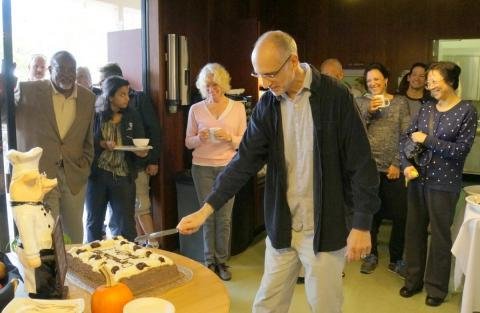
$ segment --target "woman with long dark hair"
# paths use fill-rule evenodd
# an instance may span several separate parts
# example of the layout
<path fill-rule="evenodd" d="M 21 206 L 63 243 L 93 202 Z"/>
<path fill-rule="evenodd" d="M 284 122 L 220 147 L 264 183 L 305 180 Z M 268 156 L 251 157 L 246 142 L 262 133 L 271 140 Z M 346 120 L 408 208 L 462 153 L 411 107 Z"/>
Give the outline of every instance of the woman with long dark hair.
<path fill-rule="evenodd" d="M 118 228 L 113 235 L 121 235 L 132 242 L 136 235 L 134 215 L 135 199 L 135 179 L 137 174 L 135 164 L 137 158 L 147 156 L 149 150 L 135 151 L 126 151 L 116 150 L 115 147 L 133 145 L 132 138 L 144 138 L 144 131 L 140 117 L 134 109 L 129 107 L 129 82 L 120 76 L 111 76 L 102 83 L 103 94 L 106 100 L 104 110 L 95 114 L 94 135 L 95 154 L 92 166 L 92 172 L 88 180 L 86 201 L 87 217 L 87 241 L 101 240 L 103 235 L 102 229 L 104 222 L 107 205 L 110 204 L 112 211 L 112 215 Z"/>
<path fill-rule="evenodd" d="M 469 102 L 461 99 L 455 92 L 459 85 L 460 67 L 452 62 L 436 62 L 428 68 L 426 85 L 435 101 L 422 107 L 401 142 L 401 152 L 412 141 L 423 146 L 426 150 L 415 161 L 408 160 L 405 153 L 401 153 L 402 168 L 405 176 L 410 182 L 408 188 L 408 208 L 405 245 L 405 256 L 407 268 L 407 275 L 404 286 L 400 290 L 401 297 L 410 297 L 419 292 L 425 287 L 427 292 L 426 305 L 437 306 L 443 303 L 448 291 L 451 262 L 451 252 L 452 244 L 450 228 L 453 222 L 456 205 L 462 184 L 462 173 L 465 160 L 474 140 L 477 126 L 477 113 L 475 107 Z M 428 229 L 430 229 L 430 247 L 427 254 Z"/>

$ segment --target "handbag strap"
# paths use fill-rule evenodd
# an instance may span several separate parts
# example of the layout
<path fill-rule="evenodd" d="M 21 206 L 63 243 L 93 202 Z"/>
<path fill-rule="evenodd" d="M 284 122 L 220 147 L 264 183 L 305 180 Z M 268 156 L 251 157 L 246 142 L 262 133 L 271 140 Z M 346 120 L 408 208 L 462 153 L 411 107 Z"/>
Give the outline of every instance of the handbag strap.
<path fill-rule="evenodd" d="M 434 111 L 433 111 L 429 113 L 428 130 L 428 135 L 434 135 L 433 129 L 434 119 L 434 115 L 435 115 Z"/>
<path fill-rule="evenodd" d="M 414 157 L 415 163 L 416 163 L 420 166 L 423 167 L 430 163 L 432 156 L 432 152 L 428 149 L 424 151 L 429 154 L 429 155 L 428 159 L 424 162 L 420 162 L 420 160 L 419 155 L 418 155 Z M 428 135 L 434 135 L 433 125 L 434 123 L 434 112 L 433 110 L 429 113 L 428 128 Z"/>

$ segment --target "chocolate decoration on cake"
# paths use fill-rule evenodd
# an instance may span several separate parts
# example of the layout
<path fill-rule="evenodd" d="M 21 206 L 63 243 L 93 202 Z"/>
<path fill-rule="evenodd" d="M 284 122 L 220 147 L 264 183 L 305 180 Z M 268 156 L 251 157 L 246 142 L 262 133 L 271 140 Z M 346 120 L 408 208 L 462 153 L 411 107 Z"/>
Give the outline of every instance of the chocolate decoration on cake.
<path fill-rule="evenodd" d="M 152 253 L 151 251 L 147 251 L 145 255 L 147 256 L 145 257 L 149 257 Z"/>
<path fill-rule="evenodd" d="M 129 243 L 128 242 L 123 240 L 120 242 L 120 245 L 124 245 Z"/>
<path fill-rule="evenodd" d="M 139 262 L 141 263 L 137 263 L 136 266 L 137 269 L 142 270 L 146 267 L 147 267 L 149 266 L 145 263 L 143 262 Z"/>
<path fill-rule="evenodd" d="M 133 251 L 135 251 L 142 248 L 142 247 L 138 245 L 134 245 L 133 247 Z"/>
<path fill-rule="evenodd" d="M 93 241 L 95 242 L 90 243 L 90 247 L 93 248 L 98 248 L 102 245 L 97 241 Z"/>
<path fill-rule="evenodd" d="M 164 258 L 160 256 L 158 259 L 160 262 L 164 263 L 165 261 L 165 259 Z"/>
<path fill-rule="evenodd" d="M 78 254 L 88 251 L 85 249 L 77 249 L 76 252 L 77 255 L 80 255 Z"/>
<path fill-rule="evenodd" d="M 101 255 L 95 254 L 97 255 L 92 255 L 88 258 L 90 259 L 93 259 L 98 260 L 102 259 Z"/>
<path fill-rule="evenodd" d="M 121 268 L 118 266 L 113 266 L 111 269 L 112 274 L 114 274 Z"/>

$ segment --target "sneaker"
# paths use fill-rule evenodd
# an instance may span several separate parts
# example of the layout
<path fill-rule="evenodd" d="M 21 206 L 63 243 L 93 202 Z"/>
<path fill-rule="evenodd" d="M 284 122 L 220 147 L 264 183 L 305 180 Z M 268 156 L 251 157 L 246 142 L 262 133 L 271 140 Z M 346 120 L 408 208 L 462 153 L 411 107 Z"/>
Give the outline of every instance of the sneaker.
<path fill-rule="evenodd" d="M 228 268 L 230 267 L 225 264 L 226 263 L 221 263 L 217 265 L 218 275 L 222 280 L 227 281 L 231 280 L 232 275 Z"/>
<path fill-rule="evenodd" d="M 364 274 L 369 274 L 373 272 L 376 268 L 378 264 L 378 260 L 377 256 L 373 254 L 369 254 L 368 256 L 363 259 L 361 267 L 360 272 Z"/>
<path fill-rule="evenodd" d="M 393 262 L 389 263 L 388 268 L 388 270 L 399 275 L 400 277 L 405 278 L 406 278 L 407 273 L 406 272 L 406 265 L 405 261 L 401 260 L 396 261 L 398 262 Z"/>
<path fill-rule="evenodd" d="M 217 273 L 216 266 L 214 263 L 210 263 L 212 264 L 208 264 L 207 267 L 207 268 L 211 270 L 212 272 Z"/>
<path fill-rule="evenodd" d="M 305 282 L 305 278 L 300 276 L 298 277 L 297 278 L 297 282 L 295 283 L 300 284 L 304 284 Z"/>

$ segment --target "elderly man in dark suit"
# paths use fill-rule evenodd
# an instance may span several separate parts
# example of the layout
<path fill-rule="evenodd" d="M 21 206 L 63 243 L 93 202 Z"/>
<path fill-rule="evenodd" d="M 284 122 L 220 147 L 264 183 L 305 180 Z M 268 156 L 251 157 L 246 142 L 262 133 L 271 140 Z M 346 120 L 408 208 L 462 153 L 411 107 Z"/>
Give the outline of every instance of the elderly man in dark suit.
<path fill-rule="evenodd" d="M 16 103 L 17 147 L 19 151 L 26 151 L 37 146 L 43 148 L 44 152 L 40 160 L 39 169 L 49 177 L 58 179 L 58 186 L 46 195 L 45 202 L 52 210 L 54 217 L 60 215 L 65 232 L 70 236 L 73 243 L 79 243 L 83 241 L 83 229 L 82 220 L 87 178 L 88 178 L 93 157 L 93 146 L 92 123 L 95 98 L 92 92 L 75 83 L 76 75 L 76 61 L 72 54 L 66 51 L 59 51 L 52 56 L 49 68 L 51 80 L 21 82 L 17 90 Z"/>

